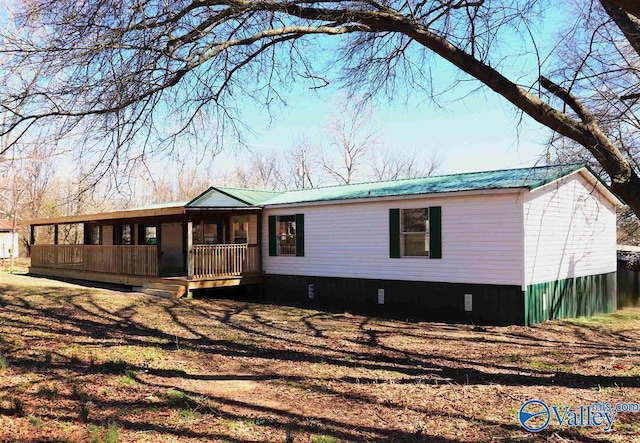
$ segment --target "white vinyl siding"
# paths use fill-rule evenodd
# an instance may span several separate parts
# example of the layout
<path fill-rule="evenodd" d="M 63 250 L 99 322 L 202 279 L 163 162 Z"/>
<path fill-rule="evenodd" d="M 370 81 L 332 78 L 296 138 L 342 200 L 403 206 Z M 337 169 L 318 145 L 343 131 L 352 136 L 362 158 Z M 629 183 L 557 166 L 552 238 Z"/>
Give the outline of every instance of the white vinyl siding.
<path fill-rule="evenodd" d="M 264 208 L 262 232 L 268 232 L 268 216 L 273 215 L 288 215 L 294 212 L 304 214 L 305 224 L 305 257 L 268 256 L 268 242 L 262 242 L 264 267 L 265 273 L 276 274 L 439 282 L 520 285 L 523 279 L 523 249 L 522 202 L 521 193 L 508 193 L 438 198 L 423 198 L 366 202 L 346 202 L 321 205 L 275 208 Z M 418 257 L 389 258 L 389 208 L 406 208 L 442 206 L 442 260 L 425 260 Z"/>
<path fill-rule="evenodd" d="M 575 277 L 607 273 L 616 271 L 616 220 L 615 206 L 577 172 L 559 181 L 537 190 L 526 196 L 523 207 L 525 234 L 525 285 Z"/>

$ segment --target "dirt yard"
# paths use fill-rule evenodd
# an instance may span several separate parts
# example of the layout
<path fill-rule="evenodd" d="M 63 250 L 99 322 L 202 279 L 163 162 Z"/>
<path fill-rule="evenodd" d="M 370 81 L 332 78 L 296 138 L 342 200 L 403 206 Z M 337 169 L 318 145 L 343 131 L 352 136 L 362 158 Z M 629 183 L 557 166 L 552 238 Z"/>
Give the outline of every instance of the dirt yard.
<path fill-rule="evenodd" d="M 536 435 L 526 431 L 519 425 L 518 414 L 523 402 L 535 398 L 554 405 L 580 406 L 604 401 L 614 403 L 640 401 L 640 308 L 626 309 L 613 315 L 562 322 L 556 321 L 529 327 L 493 327 L 404 321 L 227 300 L 170 300 L 141 294 L 112 291 L 2 273 L 0 277 L 0 441 L 113 442 L 261 441 L 298 442 L 377 441 L 401 442 L 424 441 L 458 442 L 513 441 L 593 442 L 608 441 L 640 441 L 640 413 L 618 413 L 611 432 L 595 426 L 571 427 L 554 423 Z"/>

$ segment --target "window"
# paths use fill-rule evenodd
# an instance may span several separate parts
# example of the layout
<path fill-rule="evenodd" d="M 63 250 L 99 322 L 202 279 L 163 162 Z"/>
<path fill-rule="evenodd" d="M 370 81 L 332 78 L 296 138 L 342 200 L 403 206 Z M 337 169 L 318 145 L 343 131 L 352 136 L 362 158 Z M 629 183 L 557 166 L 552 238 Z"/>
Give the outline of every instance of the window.
<path fill-rule="evenodd" d="M 296 251 L 296 224 L 294 215 L 288 216 L 277 216 L 276 220 L 277 224 L 277 234 L 276 238 L 277 242 L 277 255 L 295 255 Z"/>
<path fill-rule="evenodd" d="M 269 216 L 269 256 L 304 256 L 304 214 L 298 214 L 294 215 Z"/>
<path fill-rule="evenodd" d="M 403 209 L 389 209 L 389 236 L 390 258 L 413 257 L 428 257 L 434 259 L 442 259 L 441 218 L 441 207 L 436 205 L 431 207 Z"/>
<path fill-rule="evenodd" d="M 429 208 L 418 208 L 414 209 L 401 209 L 401 256 L 429 256 Z"/>
<path fill-rule="evenodd" d="M 100 226 L 91 226 L 90 229 L 90 244 L 95 245 L 100 245 L 101 243 L 100 232 Z"/>
<path fill-rule="evenodd" d="M 221 242 L 218 236 L 218 223 L 213 223 L 203 222 L 203 244 L 216 244 Z"/>
<path fill-rule="evenodd" d="M 144 244 L 149 245 L 156 245 L 157 243 L 157 227 L 155 226 L 145 226 L 144 231 Z"/>
<path fill-rule="evenodd" d="M 196 245 L 205 243 L 204 242 L 203 231 L 203 225 L 201 222 L 195 223 L 194 221 L 192 228 L 192 238 L 193 244 L 197 244 Z"/>
<path fill-rule="evenodd" d="M 248 243 L 248 232 L 249 222 L 247 216 L 240 216 L 236 217 L 232 217 L 231 220 L 232 231 L 233 237 L 232 242 L 236 244 L 244 244 Z"/>
<path fill-rule="evenodd" d="M 124 224 L 126 225 L 122 225 L 121 244 L 124 245 L 129 245 L 133 244 L 132 233 L 132 229 L 130 224 Z"/>
<path fill-rule="evenodd" d="M 192 234 L 193 236 L 193 244 L 216 244 L 223 243 L 224 233 L 223 222 L 214 221 L 212 222 L 204 221 L 202 222 L 194 222 Z"/>

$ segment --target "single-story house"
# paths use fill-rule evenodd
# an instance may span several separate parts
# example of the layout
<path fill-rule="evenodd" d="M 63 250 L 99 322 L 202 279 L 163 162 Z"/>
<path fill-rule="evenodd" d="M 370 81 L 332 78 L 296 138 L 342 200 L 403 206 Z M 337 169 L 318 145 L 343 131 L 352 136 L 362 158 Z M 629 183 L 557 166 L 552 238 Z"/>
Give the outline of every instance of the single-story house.
<path fill-rule="evenodd" d="M 13 222 L 6 220 L 0 220 L 0 259 L 8 259 L 12 257 L 18 258 L 19 254 L 19 241 L 17 228 L 15 228 Z"/>
<path fill-rule="evenodd" d="M 194 289 L 243 284 L 262 284 L 266 298 L 297 302 L 305 300 L 327 304 L 353 303 L 383 305 L 387 309 L 410 308 L 415 315 L 504 324 L 530 324 L 549 319 L 610 312 L 616 309 L 616 208 L 620 202 L 588 168 L 574 164 L 449 175 L 279 192 L 212 187 L 191 201 L 108 213 L 32 220 L 32 273 L 139 285 L 163 282 L 183 286 L 187 294 Z M 60 231 L 69 224 L 81 225 L 84 239 L 80 245 L 60 245 Z M 50 245 L 42 244 L 38 230 L 49 230 Z"/>

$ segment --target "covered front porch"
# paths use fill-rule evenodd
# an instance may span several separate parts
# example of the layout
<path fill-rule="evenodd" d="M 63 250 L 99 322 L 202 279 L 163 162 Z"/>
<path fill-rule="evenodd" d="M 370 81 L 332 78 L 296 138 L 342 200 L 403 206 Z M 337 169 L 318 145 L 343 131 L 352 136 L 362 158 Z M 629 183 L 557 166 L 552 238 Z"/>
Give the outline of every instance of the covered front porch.
<path fill-rule="evenodd" d="M 185 294 L 190 295 L 192 290 L 199 289 L 261 283 L 263 279 L 260 253 L 260 208 L 249 204 L 230 206 L 207 206 L 200 195 L 195 201 L 165 205 L 157 205 L 126 211 L 49 219 L 29 220 L 31 232 L 31 261 L 30 274 L 97 281 L 143 287 L 164 284 L 184 287 L 177 296 Z"/>
<path fill-rule="evenodd" d="M 147 277 L 182 277 L 189 280 L 235 277 L 250 274 L 260 273 L 259 246 L 255 244 L 225 244 L 211 245 L 205 244 L 193 245 L 191 254 L 187 258 L 187 270 L 182 273 L 173 268 L 166 274 L 160 272 L 162 255 L 158 253 L 160 247 L 141 245 L 132 246 L 74 245 L 57 245 L 31 245 L 31 267 L 53 269 Z"/>

